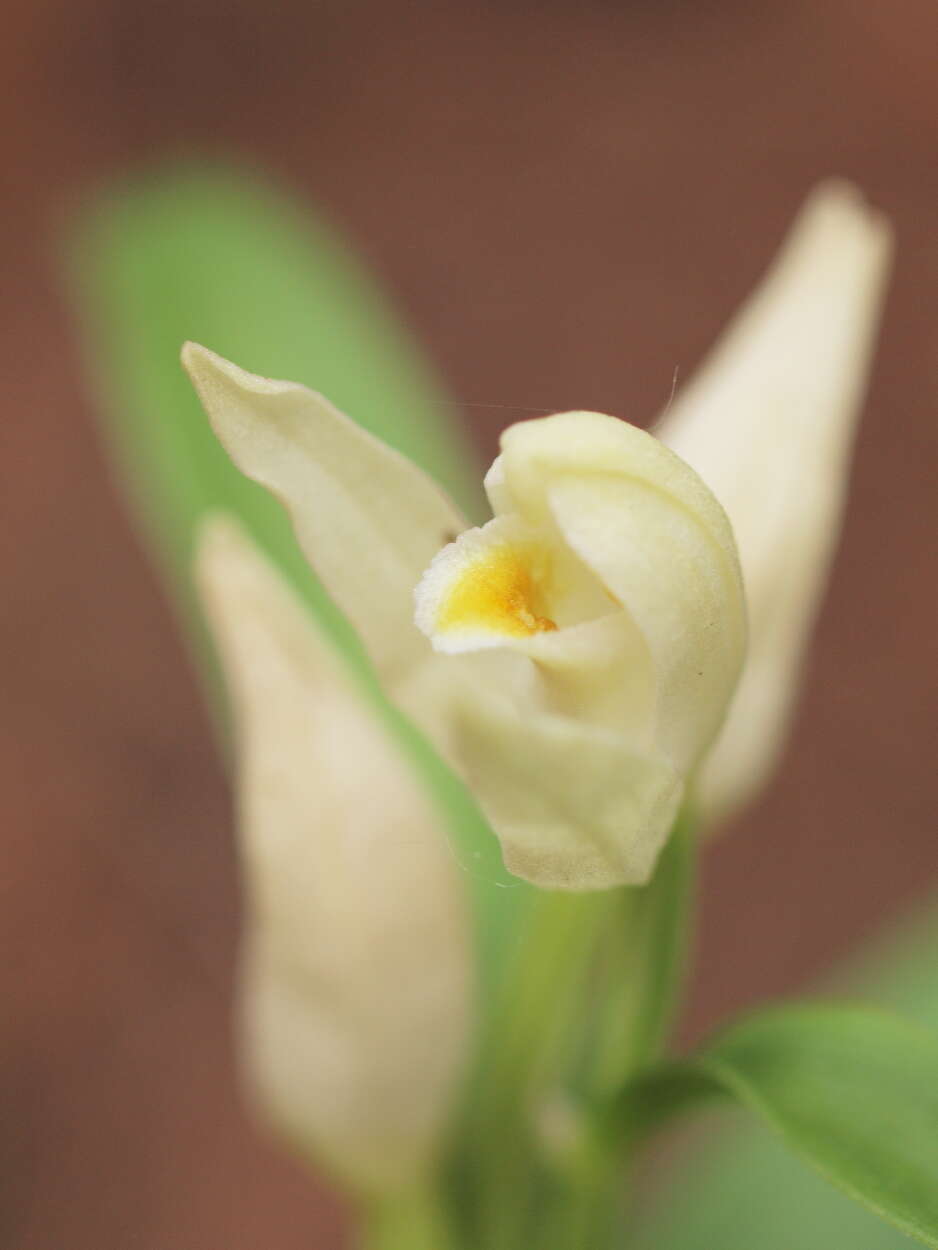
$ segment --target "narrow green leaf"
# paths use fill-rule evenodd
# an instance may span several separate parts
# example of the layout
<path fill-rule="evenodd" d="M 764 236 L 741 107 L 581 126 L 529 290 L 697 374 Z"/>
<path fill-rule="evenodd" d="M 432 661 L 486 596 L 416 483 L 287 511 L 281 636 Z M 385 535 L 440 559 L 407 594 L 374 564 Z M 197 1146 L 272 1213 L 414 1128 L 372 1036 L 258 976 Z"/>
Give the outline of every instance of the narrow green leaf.
<path fill-rule="evenodd" d="M 156 171 L 149 178 L 118 187 L 89 210 L 73 247 L 74 288 L 90 367 L 122 476 L 133 484 L 132 499 L 185 602 L 189 602 L 192 541 L 201 516 L 218 508 L 234 513 L 311 604 L 332 634 L 358 659 L 351 634 L 304 563 L 281 506 L 234 468 L 212 434 L 178 358 L 183 341 L 196 339 L 254 372 L 306 383 L 325 394 L 360 423 L 422 465 L 471 510 L 478 502 L 478 474 L 441 388 L 374 285 L 333 230 L 307 210 L 303 213 L 257 182 L 227 170 L 196 167 Z"/>
<path fill-rule="evenodd" d="M 810 1005 L 773 1008 L 738 1023 L 689 1060 L 649 1073 L 627 1091 L 616 1112 L 620 1123 L 635 1133 L 686 1107 L 717 1094 L 730 1095 L 777 1132 L 788 1147 L 846 1193 L 929 1246 L 938 1246 L 938 1038 L 901 1018 L 875 1009 L 843 1006 Z"/>
<path fill-rule="evenodd" d="M 670 1033 L 687 969 L 693 914 L 698 833 L 692 809 L 683 809 L 648 886 L 615 892 L 605 943 L 606 967 L 598 988 L 601 1022 L 594 1026 L 597 1037 L 594 1059 L 593 1095 L 602 1097 L 612 1092 L 634 1073 L 657 1061 Z"/>

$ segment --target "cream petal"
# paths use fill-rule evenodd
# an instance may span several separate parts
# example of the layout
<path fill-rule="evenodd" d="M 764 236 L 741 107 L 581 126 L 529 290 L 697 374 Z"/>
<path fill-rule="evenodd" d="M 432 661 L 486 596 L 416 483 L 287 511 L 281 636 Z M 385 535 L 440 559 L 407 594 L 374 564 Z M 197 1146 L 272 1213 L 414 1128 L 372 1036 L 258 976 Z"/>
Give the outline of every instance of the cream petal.
<path fill-rule="evenodd" d="M 890 228 L 880 215 L 868 209 L 855 189 L 839 182 L 820 186 L 807 201 L 767 276 L 735 317 L 720 341 L 654 431 L 701 475 L 727 510 L 736 532 L 750 609 L 750 656 L 726 725 L 702 772 L 699 796 L 710 820 L 726 818 L 758 789 L 770 772 L 784 741 L 798 685 L 798 672 L 823 591 L 839 531 L 848 478 L 850 453 L 866 380 L 891 254 Z"/>
<path fill-rule="evenodd" d="M 615 418 L 591 413 L 570 413 L 514 426 L 503 436 L 503 471 L 514 500 L 526 522 L 553 529 L 619 603 L 644 636 L 657 676 L 657 744 L 680 772 L 691 767 L 711 741 L 720 724 L 739 673 L 745 649 L 745 609 L 733 534 L 720 506 L 692 469 L 650 435 Z"/>
<path fill-rule="evenodd" d="M 745 607 L 737 568 L 692 515 L 654 487 L 609 474 L 589 480 L 557 477 L 549 489 L 550 505 L 567 542 L 598 575 L 640 629 L 652 657 L 656 679 L 656 743 L 681 772 L 689 771 L 712 741 L 724 717 L 741 668 L 745 645 Z"/>
<path fill-rule="evenodd" d="M 413 624 L 412 590 L 436 551 L 465 528 L 465 521 L 443 492 L 417 467 L 340 413 L 323 397 L 297 384 L 266 379 L 249 373 L 200 346 L 188 342 L 182 357 L 218 437 L 241 470 L 276 494 L 289 510 L 302 548 L 331 595 L 353 623 L 382 676 L 392 683 L 425 657 L 430 646 Z"/>
<path fill-rule="evenodd" d="M 238 737 L 240 826 L 248 906 L 240 990 L 245 1070 L 255 1097 L 272 1123 L 303 1152 L 325 1160 L 346 1183 L 359 1190 L 374 1191 L 410 1184 L 436 1151 L 463 1067 L 469 1034 L 470 960 L 469 922 L 462 880 L 437 816 L 415 775 L 286 585 L 233 524 L 216 520 L 203 534 L 199 552 L 199 586 L 232 693 Z"/>
<path fill-rule="evenodd" d="M 654 748 L 657 696 L 656 677 L 646 640 L 627 614 L 619 612 L 558 631 L 512 642 L 511 648 L 484 648 L 475 652 L 449 655 L 445 661 L 417 669 L 413 685 L 399 686 L 394 695 L 401 708 L 425 731 L 452 766 L 463 774 L 467 770 L 454 745 L 450 723 L 453 703 L 472 701 L 481 691 L 496 690 L 528 718 L 546 716 L 568 718 L 614 734 L 635 750 L 645 752 Z"/>
<path fill-rule="evenodd" d="M 592 890 L 646 882 L 676 817 L 683 790 L 682 781 L 666 760 L 637 753 L 618 735 L 558 716 L 527 717 L 511 702 L 486 691 L 454 708 L 457 749 L 477 799 L 499 835 L 505 864 L 510 872 L 545 889 Z"/>
<path fill-rule="evenodd" d="M 653 749 L 658 691 L 651 653 L 644 636 L 627 613 L 619 611 L 552 633 L 539 634 L 524 643 L 524 652 L 534 663 L 537 681 L 536 708 L 550 715 L 578 719 L 594 728 L 611 731 L 635 750 L 646 752 Z"/>
<path fill-rule="evenodd" d="M 500 473 L 503 481 L 502 491 L 508 492 L 516 510 L 531 525 L 550 525 L 553 519 L 547 493 L 557 473 L 589 480 L 592 475 L 614 475 L 646 485 L 673 499 L 678 507 L 693 515 L 733 564 L 736 560 L 735 541 L 724 511 L 697 473 L 652 435 L 618 418 L 593 412 L 570 412 L 515 424 L 504 431 L 501 441 Z"/>

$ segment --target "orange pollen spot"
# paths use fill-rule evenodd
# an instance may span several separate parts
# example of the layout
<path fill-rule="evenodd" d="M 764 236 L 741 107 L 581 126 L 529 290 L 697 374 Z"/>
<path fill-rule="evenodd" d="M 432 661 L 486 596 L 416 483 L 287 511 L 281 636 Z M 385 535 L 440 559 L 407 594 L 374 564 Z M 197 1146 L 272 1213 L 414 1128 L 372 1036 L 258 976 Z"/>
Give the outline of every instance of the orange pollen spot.
<path fill-rule="evenodd" d="M 437 627 L 442 631 L 479 629 L 504 636 L 522 638 L 557 629 L 556 623 L 543 614 L 542 595 L 537 581 L 517 549 L 504 544 L 489 548 L 475 557 L 464 570 L 461 577 L 449 590 L 438 610 Z"/>

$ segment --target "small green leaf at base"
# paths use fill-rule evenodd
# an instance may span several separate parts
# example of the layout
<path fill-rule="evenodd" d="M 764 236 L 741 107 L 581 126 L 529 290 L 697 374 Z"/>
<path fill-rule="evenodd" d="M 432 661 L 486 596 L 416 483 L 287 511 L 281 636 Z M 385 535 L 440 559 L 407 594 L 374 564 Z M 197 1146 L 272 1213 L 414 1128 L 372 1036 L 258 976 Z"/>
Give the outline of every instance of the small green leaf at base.
<path fill-rule="evenodd" d="M 938 1247 L 938 1038 L 897 1016 L 869 1008 L 826 1005 L 792 1006 L 769 1009 L 732 1027 L 690 1059 L 649 1073 L 627 1088 L 616 1108 L 615 1127 L 632 1137 L 689 1106 L 716 1095 L 728 1095 L 759 1116 L 799 1156 L 845 1192 L 926 1245 Z"/>

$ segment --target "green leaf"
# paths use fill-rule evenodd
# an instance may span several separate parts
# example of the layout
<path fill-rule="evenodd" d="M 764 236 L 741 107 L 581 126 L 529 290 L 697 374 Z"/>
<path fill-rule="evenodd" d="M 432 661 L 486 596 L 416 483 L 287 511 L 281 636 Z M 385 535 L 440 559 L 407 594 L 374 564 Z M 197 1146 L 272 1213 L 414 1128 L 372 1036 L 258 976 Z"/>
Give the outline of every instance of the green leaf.
<path fill-rule="evenodd" d="M 801 1162 L 770 1130 L 740 1112 L 734 1117 L 723 1114 L 700 1117 L 671 1168 L 656 1171 L 661 1191 L 647 1196 L 628 1244 L 634 1250 L 774 1250 L 811 1246 L 865 1250 L 901 1250 L 911 1244 L 906 1236 L 836 1190 Z M 831 979 L 831 985 L 906 1014 L 925 1026 L 938 1029 L 938 907 L 934 902 L 873 941 L 872 945 Z"/>
<path fill-rule="evenodd" d="M 773 1008 L 740 1022 L 692 1058 L 649 1073 L 627 1091 L 616 1114 L 635 1133 L 691 1104 L 716 1095 L 728 1095 L 762 1119 L 792 1150 L 845 1192 L 927 1245 L 938 1246 L 938 1038 L 916 1025 L 877 1009 L 841 1006 L 811 1005 Z"/>
<path fill-rule="evenodd" d="M 357 421 L 433 473 L 470 511 L 478 504 L 478 475 L 442 390 L 372 282 L 331 227 L 252 180 L 227 170 L 191 167 L 155 171 L 149 178 L 118 187 L 90 208 L 73 244 L 71 266 L 87 357 L 122 477 L 133 484 L 132 499 L 167 567 L 172 584 L 189 609 L 192 541 L 200 519 L 209 510 L 224 509 L 237 515 L 357 663 L 361 658 L 352 636 L 303 561 L 281 506 L 236 470 L 214 438 L 178 358 L 185 339 L 201 342 L 254 372 L 303 382 L 322 392 Z"/>

